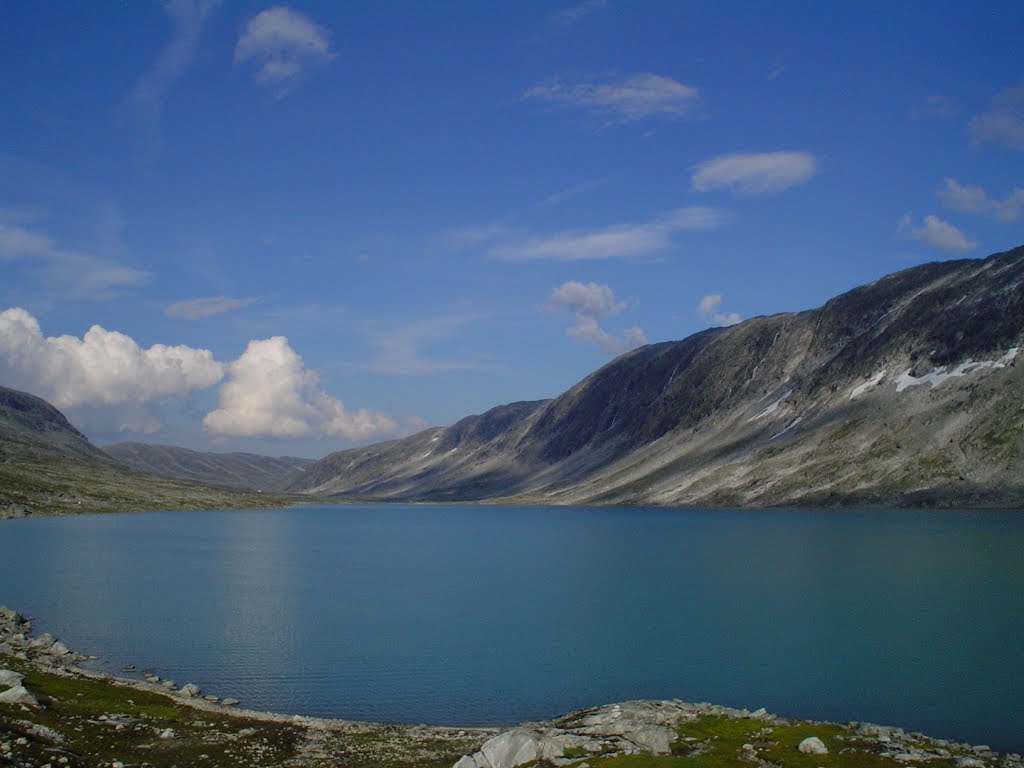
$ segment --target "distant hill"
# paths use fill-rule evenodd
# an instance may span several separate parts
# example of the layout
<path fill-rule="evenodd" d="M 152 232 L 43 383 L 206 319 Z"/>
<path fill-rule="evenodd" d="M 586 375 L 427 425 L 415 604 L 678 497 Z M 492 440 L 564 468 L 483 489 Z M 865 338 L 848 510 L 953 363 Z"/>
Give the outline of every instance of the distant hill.
<path fill-rule="evenodd" d="M 310 467 L 291 489 L 348 498 L 434 501 L 501 499 L 547 503 L 604 503 L 694 505 L 748 505 L 890 503 L 965 506 L 1024 505 L 1024 357 L 1017 354 L 1024 343 L 1024 246 L 983 259 L 930 263 L 895 273 L 836 297 L 817 309 L 755 318 L 730 327 L 708 329 L 680 341 L 651 344 L 619 357 L 553 400 L 505 405 L 447 428 L 433 428 L 404 439 L 332 454 Z"/>
<path fill-rule="evenodd" d="M 44 400 L 30 394 L 0 386 L 0 518 L 37 514 L 54 514 L 72 512 L 136 511 L 162 509 L 205 509 L 281 506 L 296 501 L 294 496 L 245 492 L 150 475 L 132 469 L 97 448 L 68 421 L 61 412 Z"/>
<path fill-rule="evenodd" d="M 137 470 L 167 477 L 191 480 L 216 485 L 268 491 L 282 491 L 300 477 L 303 470 L 315 462 L 310 459 L 291 457 L 274 458 L 250 453 L 225 453 L 201 452 L 179 447 L 131 442 L 123 442 L 103 447 L 103 451 L 121 462 Z"/>
<path fill-rule="evenodd" d="M 62 413 L 46 401 L 31 394 L 0 386 L 0 462 L 22 450 L 29 449 L 58 457 L 77 458 L 110 464 L 114 463 L 110 457 L 96 447 L 66 419 Z"/>

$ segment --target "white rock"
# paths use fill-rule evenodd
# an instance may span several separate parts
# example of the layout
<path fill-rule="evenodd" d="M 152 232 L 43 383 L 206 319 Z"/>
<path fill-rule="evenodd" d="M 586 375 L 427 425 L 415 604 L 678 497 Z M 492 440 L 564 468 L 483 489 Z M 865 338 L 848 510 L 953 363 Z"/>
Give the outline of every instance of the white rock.
<path fill-rule="evenodd" d="M 965 756 L 960 756 L 955 759 L 956 768 L 984 768 L 985 764 L 983 761 L 975 757 Z"/>
<path fill-rule="evenodd" d="M 57 641 L 48 649 L 47 653 L 57 656 L 62 657 L 71 653 L 70 649 L 61 641 Z"/>
<path fill-rule="evenodd" d="M 159 737 L 161 739 L 167 740 L 175 737 L 175 731 L 171 728 L 167 728 L 160 732 Z"/>
<path fill-rule="evenodd" d="M 0 687 L 8 688 L 21 685 L 23 679 L 22 675 L 11 670 L 4 669 L 0 669 Z"/>
<path fill-rule="evenodd" d="M 478 768 L 477 761 L 471 756 L 463 756 L 460 760 L 456 762 L 453 768 Z"/>
<path fill-rule="evenodd" d="M 196 685 L 192 683 L 189 683 L 181 687 L 179 693 L 184 696 L 190 698 L 194 698 L 199 696 L 202 690 Z"/>
<path fill-rule="evenodd" d="M 39 706 L 38 702 L 32 694 L 22 685 L 17 685 L 0 694 L 0 703 L 5 704 L 10 704 L 23 705 L 35 707 Z"/>
<path fill-rule="evenodd" d="M 828 754 L 828 749 L 820 739 L 812 736 L 804 739 L 798 744 L 798 749 L 801 753 L 812 754 Z"/>
<path fill-rule="evenodd" d="M 489 740 L 481 747 L 481 751 L 491 768 L 513 768 L 520 765 L 537 760 L 540 756 L 540 752 L 537 734 L 527 729 L 512 729 Z"/>

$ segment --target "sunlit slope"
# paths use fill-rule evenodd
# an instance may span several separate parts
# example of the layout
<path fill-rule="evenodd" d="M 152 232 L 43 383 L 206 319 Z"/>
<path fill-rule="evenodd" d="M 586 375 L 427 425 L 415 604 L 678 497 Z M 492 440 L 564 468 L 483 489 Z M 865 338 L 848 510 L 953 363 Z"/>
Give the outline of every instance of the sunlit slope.
<path fill-rule="evenodd" d="M 413 500 L 473 500 L 510 497 L 548 503 L 763 504 L 867 502 L 960 505 L 1013 504 L 1024 502 L 1024 371 L 1016 350 L 1024 344 L 1024 246 L 984 259 L 932 263 L 895 273 L 842 295 L 813 310 L 755 318 L 731 327 L 706 330 L 680 341 L 648 345 L 619 357 L 552 401 L 506 405 L 447 428 L 430 429 L 408 438 L 333 454 L 312 466 L 291 488 L 350 497 Z"/>

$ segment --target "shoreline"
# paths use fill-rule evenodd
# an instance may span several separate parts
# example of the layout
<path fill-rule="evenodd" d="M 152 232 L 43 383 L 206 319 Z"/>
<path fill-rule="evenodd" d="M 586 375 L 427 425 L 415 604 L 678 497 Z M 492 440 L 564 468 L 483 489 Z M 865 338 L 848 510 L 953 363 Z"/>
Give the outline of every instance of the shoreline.
<path fill-rule="evenodd" d="M 881 765 L 933 764 L 955 768 L 1024 768 L 1024 759 L 1017 753 L 999 754 L 987 746 L 937 738 L 896 727 L 857 722 L 843 724 L 786 718 L 766 712 L 675 700 L 622 702 L 576 711 L 548 721 L 524 723 L 511 728 L 389 723 L 308 716 L 240 708 L 235 699 L 206 696 L 192 683 L 181 686 L 144 672 L 141 680 L 80 665 L 96 658 L 77 653 L 49 634 L 32 635 L 31 620 L 0 605 L 0 670 L 7 668 L 29 685 L 5 685 L 0 672 L 0 757 L 24 768 L 99 765 L 119 768 L 165 765 L 142 760 L 121 759 L 103 758 L 43 762 L 17 753 L 16 747 L 36 747 L 53 752 L 68 741 L 68 736 L 39 721 L 62 705 L 62 697 L 52 693 L 87 686 L 73 696 L 123 702 L 130 707 L 146 707 L 179 712 L 178 720 L 167 719 L 145 729 L 134 750 L 153 757 L 153 743 L 195 749 L 197 729 L 210 728 L 207 717 L 219 720 L 215 738 L 200 730 L 198 744 L 236 744 L 258 733 L 261 723 L 291 745 L 294 755 L 287 765 L 315 766 L 342 755 L 350 766 L 436 766 L 440 768 L 512 768 L 529 765 L 581 767 L 630 755 L 648 755 L 653 766 L 685 754 L 697 755 L 729 747 L 744 764 L 788 766 L 788 759 L 833 751 L 869 753 Z M 112 726 L 117 731 L 148 716 L 88 710 L 75 729 L 84 733 L 84 724 L 99 730 L 92 736 L 101 741 Z M 204 751 L 196 765 L 219 765 Z M 3 742 L 5 729 L 27 735 Z M 264 735 L 259 754 L 273 749 Z M 728 740 L 745 727 L 740 744 Z M 253 765 L 265 765 L 252 754 L 245 757 Z M 233 761 L 241 756 L 226 748 L 224 754 Z"/>

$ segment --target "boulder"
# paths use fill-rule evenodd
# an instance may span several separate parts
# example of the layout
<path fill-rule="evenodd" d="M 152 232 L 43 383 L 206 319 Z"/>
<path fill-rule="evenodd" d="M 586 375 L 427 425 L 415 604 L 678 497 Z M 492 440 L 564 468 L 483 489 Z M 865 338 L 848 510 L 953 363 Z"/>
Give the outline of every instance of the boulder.
<path fill-rule="evenodd" d="M 20 686 L 23 680 L 23 676 L 19 673 L 5 669 L 0 669 L 0 688 L 8 688 L 18 686 Z"/>
<path fill-rule="evenodd" d="M 0 694 L 0 704 L 8 704 L 38 707 L 39 703 L 31 693 L 23 685 L 17 685 Z"/>
<path fill-rule="evenodd" d="M 48 653 L 55 656 L 62 657 L 71 653 L 70 649 L 62 642 L 58 640 L 51 645 L 47 652 Z"/>
<path fill-rule="evenodd" d="M 33 639 L 29 642 L 29 647 L 34 650 L 45 652 L 49 650 L 57 641 L 50 633 L 45 633 Z"/>
<path fill-rule="evenodd" d="M 192 683 L 188 683 L 179 689 L 179 694 L 185 697 L 190 698 L 198 697 L 201 693 L 201 689 L 196 685 Z"/>
<path fill-rule="evenodd" d="M 501 734 L 489 740 L 482 746 L 480 751 L 491 768 L 511 768 L 537 760 L 541 755 L 540 744 L 536 733 L 527 729 L 517 728 Z"/>
<path fill-rule="evenodd" d="M 827 748 L 820 738 L 812 736 L 804 739 L 798 744 L 798 749 L 801 753 L 822 755 L 829 753 Z"/>

